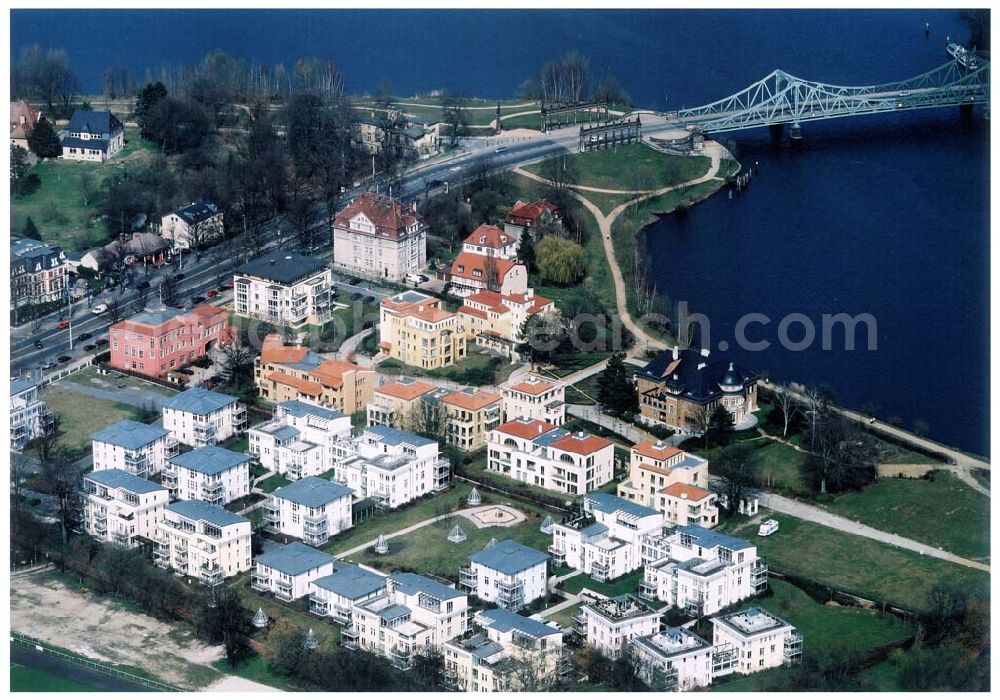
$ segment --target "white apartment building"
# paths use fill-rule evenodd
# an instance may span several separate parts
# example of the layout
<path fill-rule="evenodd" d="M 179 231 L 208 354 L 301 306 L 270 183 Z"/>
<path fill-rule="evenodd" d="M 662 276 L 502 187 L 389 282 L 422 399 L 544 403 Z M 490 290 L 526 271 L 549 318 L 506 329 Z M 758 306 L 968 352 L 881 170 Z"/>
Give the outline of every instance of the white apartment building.
<path fill-rule="evenodd" d="M 213 202 L 203 201 L 181 207 L 162 217 L 160 235 L 165 239 L 174 241 L 174 250 L 183 249 L 200 248 L 215 242 L 224 235 L 224 215 Z"/>
<path fill-rule="evenodd" d="M 121 470 L 108 469 L 87 473 L 83 480 L 83 523 L 85 531 L 99 541 L 112 543 L 127 548 L 138 546 L 137 538 L 143 538 L 148 541 L 153 541 L 157 524 L 163 517 L 164 509 L 169 499 L 167 489 L 156 483 L 140 478 Z"/>
<path fill-rule="evenodd" d="M 682 627 L 670 627 L 662 632 L 633 639 L 630 646 L 635 657 L 639 677 L 654 691 L 688 691 L 707 687 L 713 679 L 713 646 L 692 631 Z"/>
<path fill-rule="evenodd" d="M 473 618 L 478 629 L 474 634 L 448 642 L 444 647 L 444 682 L 450 690 L 473 692 L 494 692 L 527 690 L 514 666 L 528 666 L 527 675 L 540 679 L 545 679 L 552 685 L 571 670 L 571 660 L 567 649 L 563 644 L 563 631 L 556 625 L 520 615 L 502 608 L 479 611 Z"/>
<path fill-rule="evenodd" d="M 387 578 L 385 594 L 354 606 L 351 625 L 341 630 L 341 637 L 344 647 L 358 648 L 387 657 L 398 669 L 412 668 L 413 657 L 432 649 L 440 649 L 447 641 L 465 633 L 468 627 L 468 595 L 420 574 L 399 572 Z"/>
<path fill-rule="evenodd" d="M 318 547 L 324 544 L 333 536 L 352 527 L 352 514 L 353 492 L 345 486 L 309 475 L 274 491 L 263 506 L 263 526 L 269 532 L 282 534 L 300 539 L 307 544 Z"/>
<path fill-rule="evenodd" d="M 689 525 L 665 532 L 661 537 L 648 536 L 643 541 L 644 579 L 639 592 L 649 597 L 683 609 L 691 616 L 709 615 L 765 590 L 767 586 L 767 564 L 757 556 L 756 545 L 698 526 Z"/>
<path fill-rule="evenodd" d="M 181 500 L 200 500 L 220 507 L 250 493 L 249 474 L 250 456 L 213 445 L 209 445 L 170 458 L 163 473 L 163 484 L 170 489 L 171 497 Z"/>
<path fill-rule="evenodd" d="M 516 612 L 546 594 L 547 569 L 548 555 L 513 540 L 506 540 L 472 555 L 469 564 L 461 567 L 459 585 L 482 600 L 495 603 L 500 607 Z"/>
<path fill-rule="evenodd" d="M 574 619 L 573 630 L 590 646 L 612 659 L 618 658 L 634 638 L 656 634 L 660 629 L 661 614 L 643 601 L 633 595 L 620 595 L 583 605 Z"/>
<path fill-rule="evenodd" d="M 203 501 L 180 501 L 165 506 L 163 519 L 158 523 L 154 539 L 156 543 L 155 560 L 158 566 L 195 578 L 207 585 L 218 585 L 226 578 L 251 569 L 251 521 L 244 517 Z"/>
<path fill-rule="evenodd" d="M 335 560 L 333 556 L 304 544 L 297 542 L 274 548 L 261 554 L 256 558 L 254 570 L 251 576 L 251 588 L 266 593 L 273 593 L 278 599 L 286 601 L 296 600 L 309 594 L 311 583 L 315 580 L 332 573 Z"/>
<path fill-rule="evenodd" d="M 553 542 L 549 549 L 555 563 L 565 565 L 589 575 L 597 581 L 606 581 L 616 579 L 642 566 L 642 542 L 647 535 L 661 532 L 663 525 L 663 515 L 655 510 L 600 492 L 586 494 L 583 500 L 583 510 L 580 515 L 553 526 Z"/>
<path fill-rule="evenodd" d="M 752 607 L 745 610 L 724 615 L 712 619 L 713 631 L 713 677 L 736 673 L 744 675 L 779 666 L 797 664 L 801 659 L 803 637 L 794 627 L 780 618 L 759 607 Z"/>
<path fill-rule="evenodd" d="M 547 422 L 529 418 L 519 418 L 503 424 L 490 432 L 488 444 L 488 469 L 504 474 L 513 479 L 544 488 L 570 494 L 583 494 L 598 490 L 600 486 L 611 481 L 614 473 L 614 450 L 612 441 L 581 432 L 572 433 Z"/>
<path fill-rule="evenodd" d="M 105 428 L 91 436 L 92 444 L 93 470 L 118 469 L 142 478 L 154 476 L 164 471 L 168 460 L 177 454 L 178 444 L 165 429 L 131 420 L 124 419 Z"/>
<path fill-rule="evenodd" d="M 31 377 L 12 378 L 10 384 L 10 431 L 11 449 L 19 452 L 32 440 L 39 436 L 47 425 L 52 421 L 52 413 L 46 403 L 40 400 L 38 394 L 39 382 Z"/>
<path fill-rule="evenodd" d="M 334 480 L 349 487 L 358 499 L 373 498 L 384 508 L 393 509 L 428 493 L 445 490 L 450 478 L 451 463 L 441 456 L 437 442 L 410 433 L 385 426 L 368 426 L 361 435 L 351 440 L 340 440 L 335 447 L 334 468 Z"/>
<path fill-rule="evenodd" d="M 630 451 L 630 469 L 628 478 L 618 485 L 618 496 L 654 508 L 665 514 L 668 523 L 682 526 L 690 524 L 712 527 L 718 523 L 718 511 L 715 494 L 707 490 L 708 484 L 708 462 L 702 458 L 681 450 L 662 441 L 643 441 L 633 446 Z"/>
<path fill-rule="evenodd" d="M 224 441 L 231 437 L 242 433 L 246 430 L 247 420 L 246 406 L 236 398 L 200 387 L 192 387 L 168 400 L 162 407 L 163 426 L 176 441 L 192 447 L 200 447 Z"/>
<path fill-rule="evenodd" d="M 276 324 L 285 323 L 293 327 L 309 324 L 321 325 L 329 321 L 331 314 L 332 274 L 328 265 L 323 260 L 307 257 L 295 252 L 273 251 L 242 266 L 234 272 L 234 315 L 267 321 Z"/>
<path fill-rule="evenodd" d="M 323 617 L 329 617 L 346 628 L 350 628 L 353 618 L 353 611 L 355 607 L 386 594 L 387 576 L 365 567 L 346 563 L 338 560 L 333 563 L 333 572 L 326 576 L 313 580 L 310 585 L 310 612 Z"/>
<path fill-rule="evenodd" d="M 426 245 L 427 227 L 422 217 L 416 213 L 416 204 L 404 205 L 398 201 L 369 192 L 361 195 L 336 215 L 333 224 L 333 265 L 370 277 L 399 281 L 408 275 L 420 272 L 426 265 Z"/>
<path fill-rule="evenodd" d="M 565 401 L 565 385 L 560 382 L 543 378 L 538 375 L 531 374 L 516 380 L 510 380 L 499 386 L 503 399 L 504 421 L 511 421 L 521 418 L 527 418 L 548 423 L 555 426 L 561 426 L 565 421 L 566 406 Z"/>
<path fill-rule="evenodd" d="M 255 456 L 263 467 L 276 471 L 291 480 L 320 475 L 333 467 L 333 447 L 338 440 L 349 438 L 351 433 L 351 420 L 349 415 L 297 400 L 279 403 L 276 408 L 273 421 L 249 429 L 249 453 Z"/>

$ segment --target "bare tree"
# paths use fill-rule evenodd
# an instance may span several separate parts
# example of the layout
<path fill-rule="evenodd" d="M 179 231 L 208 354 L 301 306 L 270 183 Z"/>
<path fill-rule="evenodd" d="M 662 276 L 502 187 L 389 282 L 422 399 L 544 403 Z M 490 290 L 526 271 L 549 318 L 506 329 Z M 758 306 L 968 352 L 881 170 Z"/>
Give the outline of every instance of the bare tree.
<path fill-rule="evenodd" d="M 828 417 L 829 407 L 829 397 L 827 393 L 815 386 L 803 387 L 800 392 L 802 400 L 802 411 L 809 421 L 810 449 L 815 450 L 818 431 L 820 424 Z"/>
<path fill-rule="evenodd" d="M 775 386 L 773 394 L 775 405 L 782 411 L 783 425 L 783 438 L 787 438 L 790 425 L 794 418 L 800 409 L 800 404 L 794 392 L 790 383 L 783 383 Z"/>
<path fill-rule="evenodd" d="M 93 175 L 93 171 L 89 169 L 85 169 L 80 171 L 78 179 L 78 191 L 81 197 L 82 202 L 85 207 L 89 206 L 96 196 L 99 190 L 98 186 Z"/>
<path fill-rule="evenodd" d="M 447 433 L 447 414 L 445 408 L 438 402 L 418 400 L 412 409 L 406 429 L 412 432 L 434 439 L 444 440 Z"/>
<path fill-rule="evenodd" d="M 59 450 L 62 436 L 60 415 L 52 415 L 52 419 L 41 426 L 41 429 L 32 442 L 38 456 L 39 462 L 44 463 L 54 458 L 57 454 Z"/>
<path fill-rule="evenodd" d="M 760 459 L 754 448 L 746 442 L 740 442 L 723 449 L 714 462 L 713 472 L 721 479 L 725 486 L 724 490 L 727 500 L 727 509 L 730 514 L 737 512 L 739 504 L 747 490 L 758 483 L 758 473 L 760 465 Z"/>
<path fill-rule="evenodd" d="M 45 490 L 56 498 L 63 552 L 62 565 L 65 569 L 65 549 L 68 542 L 69 534 L 78 521 L 80 510 L 79 506 L 80 490 L 82 482 L 82 473 L 79 467 L 70 460 L 64 450 L 60 449 L 41 462 L 40 476 Z"/>
<path fill-rule="evenodd" d="M 712 418 L 712 407 L 706 404 L 695 404 L 688 412 L 686 418 L 686 422 L 693 427 L 696 432 L 705 438 L 705 446 L 707 449 Z"/>
<path fill-rule="evenodd" d="M 21 504 L 23 487 L 30 473 L 29 469 L 30 463 L 27 457 L 22 453 L 11 453 L 10 470 L 11 496 L 12 501 L 11 510 L 13 535 L 16 536 L 18 527 L 20 523 Z"/>

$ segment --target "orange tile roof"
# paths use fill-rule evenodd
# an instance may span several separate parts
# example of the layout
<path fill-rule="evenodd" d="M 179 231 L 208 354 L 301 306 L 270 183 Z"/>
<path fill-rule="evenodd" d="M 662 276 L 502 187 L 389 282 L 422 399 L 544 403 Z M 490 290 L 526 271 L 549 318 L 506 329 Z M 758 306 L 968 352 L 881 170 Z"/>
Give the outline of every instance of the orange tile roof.
<path fill-rule="evenodd" d="M 516 240 L 513 236 L 507 234 L 500 228 L 496 226 L 487 224 L 481 224 L 478 228 L 471 233 L 462 243 L 469 245 L 488 247 L 495 249 L 500 249 L 512 243 Z"/>
<path fill-rule="evenodd" d="M 488 257 L 480 254 L 464 251 L 454 259 L 449 269 L 449 275 L 480 282 L 486 284 L 486 270 L 488 263 Z M 509 260 L 493 257 L 492 262 L 497 280 L 502 280 L 516 266 L 524 266 L 516 260 Z M 474 275 L 473 270 L 478 270 L 483 274 L 479 276 Z"/>
<path fill-rule="evenodd" d="M 647 440 L 636 444 L 632 448 L 632 452 L 651 459 L 660 460 L 666 460 L 683 452 L 676 447 L 669 445 L 664 445 L 658 449 L 653 441 Z"/>
<path fill-rule="evenodd" d="M 661 493 L 681 499 L 695 502 L 703 500 L 711 495 L 711 492 L 696 486 L 682 483 L 675 483 L 661 490 Z"/>
<path fill-rule="evenodd" d="M 376 388 L 375 392 L 380 393 L 400 399 L 409 401 L 429 392 L 433 391 L 436 388 L 431 384 L 418 381 L 413 381 L 412 383 L 406 384 L 399 382 L 385 384 Z"/>
<path fill-rule="evenodd" d="M 612 441 L 592 435 L 586 434 L 581 438 L 574 434 L 570 434 L 552 443 L 551 447 L 570 452 L 586 455 L 591 454 L 606 447 L 613 445 Z"/>
<path fill-rule="evenodd" d="M 275 363 L 280 364 L 300 362 L 307 354 L 309 348 L 294 346 L 286 346 L 282 337 L 280 334 L 271 334 L 265 337 L 262 347 L 260 358 L 262 363 Z"/>
<path fill-rule="evenodd" d="M 512 435 L 524 439 L 531 440 L 556 428 L 556 426 L 547 422 L 539 420 L 533 420 L 528 422 L 517 420 L 508 422 L 498 426 L 497 430 L 503 433 Z"/>
<path fill-rule="evenodd" d="M 359 366 L 349 362 L 337 360 L 324 360 L 316 369 L 309 372 L 309 375 L 316 378 L 322 384 L 331 388 L 340 388 L 343 384 L 343 378 L 345 374 L 357 371 L 361 369 Z"/>
<path fill-rule="evenodd" d="M 555 387 L 554 384 L 545 380 L 531 381 L 525 380 L 513 385 L 510 389 L 532 395 L 538 395 Z"/>
<path fill-rule="evenodd" d="M 477 308 L 466 305 L 462 305 L 457 311 L 457 313 L 469 315 L 484 319 L 488 319 L 488 312 Z"/>
<path fill-rule="evenodd" d="M 435 306 L 415 306 L 401 312 L 401 316 L 410 316 L 432 323 L 436 323 L 454 317 L 454 313 L 446 311 Z"/>
<path fill-rule="evenodd" d="M 477 390 L 470 394 L 464 391 L 457 391 L 450 394 L 441 399 L 442 403 L 452 405 L 466 410 L 475 411 L 502 400 L 499 395 L 481 390 Z"/>
<path fill-rule="evenodd" d="M 322 393 L 322 387 L 315 382 L 296 378 L 290 375 L 279 372 L 271 372 L 267 378 L 271 381 L 293 387 L 303 394 L 314 396 L 320 396 Z"/>
<path fill-rule="evenodd" d="M 554 216 L 558 216 L 560 209 L 543 198 L 529 204 L 518 201 L 514 205 L 508 215 L 507 220 L 513 223 L 520 223 L 526 221 L 534 221 L 538 219 L 545 210 L 552 212 Z"/>

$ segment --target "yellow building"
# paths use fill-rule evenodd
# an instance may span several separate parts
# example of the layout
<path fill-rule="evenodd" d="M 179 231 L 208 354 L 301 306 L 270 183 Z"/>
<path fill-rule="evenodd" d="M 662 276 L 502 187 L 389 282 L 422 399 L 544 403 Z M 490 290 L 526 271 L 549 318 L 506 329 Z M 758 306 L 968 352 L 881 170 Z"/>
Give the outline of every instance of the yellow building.
<path fill-rule="evenodd" d="M 380 311 L 380 348 L 390 357 L 412 366 L 428 369 L 450 366 L 465 357 L 467 352 L 466 337 L 458 315 L 439 308 L 440 300 L 415 291 L 407 291 L 382 301 Z"/>
<path fill-rule="evenodd" d="M 265 338 L 261 353 L 255 362 L 255 380 L 261 397 L 275 403 L 296 400 L 300 400 L 349 414 L 365 410 L 373 395 L 375 372 L 349 362 L 326 359 L 304 347 L 285 345 L 280 334 L 271 334 Z"/>
<path fill-rule="evenodd" d="M 642 441 L 631 448 L 629 477 L 618 485 L 618 496 L 655 509 L 665 514 L 668 523 L 675 525 L 695 524 L 710 528 L 718 523 L 718 509 L 715 503 L 715 494 L 707 490 L 708 482 L 708 461 L 663 442 Z"/>
<path fill-rule="evenodd" d="M 504 354 L 512 356 L 516 347 L 522 340 L 520 331 L 527 317 L 534 314 L 548 314 L 555 313 L 556 309 L 552 301 L 544 297 L 535 295 L 533 289 L 529 288 L 524 294 L 502 294 L 491 291 L 481 291 L 464 298 L 464 302 L 457 312 L 466 331 L 467 338 L 485 347 L 495 349 Z"/>

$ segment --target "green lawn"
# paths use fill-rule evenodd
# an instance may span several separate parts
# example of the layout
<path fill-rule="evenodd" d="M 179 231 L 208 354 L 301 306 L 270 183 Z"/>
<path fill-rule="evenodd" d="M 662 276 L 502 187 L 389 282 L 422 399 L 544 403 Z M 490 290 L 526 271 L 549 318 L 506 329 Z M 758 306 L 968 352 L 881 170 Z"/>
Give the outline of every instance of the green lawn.
<path fill-rule="evenodd" d="M 122 419 L 137 419 L 138 409 L 130 405 L 109 401 L 88 396 L 54 385 L 49 385 L 40 390 L 40 396 L 61 419 L 62 444 L 70 450 L 82 451 L 88 449 L 91 444 L 90 435 Z"/>
<path fill-rule="evenodd" d="M 566 391 L 566 401 L 569 404 L 582 405 L 592 405 L 598 403 L 599 389 L 599 384 L 601 373 L 597 373 L 574 384 L 567 386 Z M 631 379 L 639 368 L 630 364 L 625 365 L 627 374 Z"/>
<path fill-rule="evenodd" d="M 632 144 L 613 149 L 605 149 L 583 153 L 574 153 L 569 155 L 570 162 L 568 168 L 577 175 L 569 180 L 573 184 L 605 189 L 626 190 L 645 190 L 661 188 L 701 177 L 710 169 L 711 159 L 705 156 L 678 156 L 661 153 L 643 144 Z M 544 170 L 542 162 L 524 167 L 527 171 L 543 176 Z"/>
<path fill-rule="evenodd" d="M 939 471 L 933 474 L 933 480 L 915 479 L 883 479 L 863 491 L 844 494 L 823 507 L 837 514 L 866 524 L 878 529 L 894 533 L 969 558 L 990 557 L 989 522 L 990 498 L 969 487 L 948 471 Z"/>
<path fill-rule="evenodd" d="M 617 194 L 598 192 L 584 191 L 579 193 L 593 204 L 597 206 L 602 213 L 609 214 L 620 205 L 635 199 L 637 195 L 629 194 Z"/>
<path fill-rule="evenodd" d="M 14 663 L 10 663 L 10 692 L 99 692 L 98 689 L 45 671 L 24 666 Z"/>
<path fill-rule="evenodd" d="M 578 613 L 583 603 L 578 603 L 561 610 L 545 618 L 545 619 L 557 622 L 563 629 L 568 629 L 572 627 L 574 623 L 572 618 Z"/>
<path fill-rule="evenodd" d="M 644 573 L 641 568 L 613 581 L 605 582 L 599 582 L 584 574 L 575 576 L 566 580 L 564 586 L 564 590 L 570 593 L 578 593 L 585 588 L 611 597 L 628 593 L 636 593 L 643 579 Z"/>
<path fill-rule="evenodd" d="M 257 487 L 261 489 L 264 493 L 271 493 L 275 490 L 291 483 L 292 482 L 280 474 L 273 474 L 257 484 Z"/>
<path fill-rule="evenodd" d="M 397 570 L 412 570 L 457 581 L 460 567 L 468 563 L 471 555 L 483 549 L 492 537 L 500 541 L 511 539 L 544 552 L 551 543 L 551 536 L 540 532 L 541 518 L 533 515 L 525 523 L 512 527 L 477 528 L 472 522 L 460 516 L 431 524 L 407 535 L 389 541 L 390 551 L 385 556 L 369 551 L 360 552 L 349 557 L 350 561 L 365 564 L 388 573 Z M 447 540 L 448 534 L 457 524 L 467 535 L 466 542 L 454 543 Z"/>
<path fill-rule="evenodd" d="M 780 531 L 774 535 L 764 538 L 756 536 L 757 524 L 744 522 L 732 525 L 723 525 L 723 529 L 738 537 L 751 541 L 758 547 L 758 553 L 776 570 L 801 576 L 872 599 L 885 600 L 917 610 L 926 609 L 927 594 L 938 582 L 948 582 L 957 586 L 971 586 L 988 582 L 990 574 L 934 558 L 780 514 L 766 513 L 766 517 L 774 517 L 780 522 Z"/>

